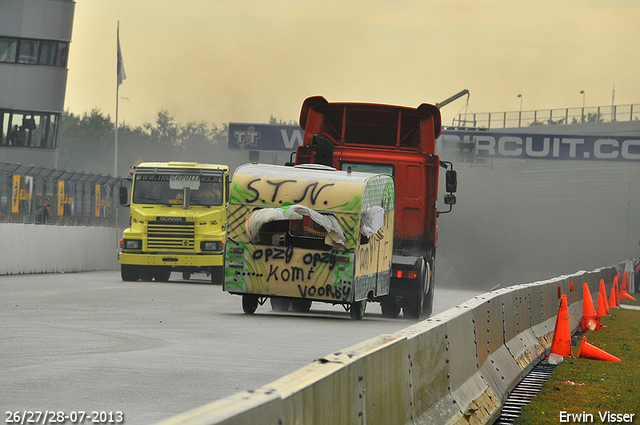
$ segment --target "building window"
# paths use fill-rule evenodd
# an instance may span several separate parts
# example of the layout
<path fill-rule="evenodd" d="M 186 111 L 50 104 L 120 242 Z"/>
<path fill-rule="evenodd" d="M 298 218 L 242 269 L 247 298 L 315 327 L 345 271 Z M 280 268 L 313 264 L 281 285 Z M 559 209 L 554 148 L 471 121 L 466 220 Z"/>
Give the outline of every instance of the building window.
<path fill-rule="evenodd" d="M 16 63 L 16 56 L 18 40 L 14 38 L 10 38 L 0 37 L 0 62 Z"/>
<path fill-rule="evenodd" d="M 38 60 L 38 56 L 39 40 L 32 40 L 22 39 L 20 41 L 19 48 L 18 63 L 27 64 L 36 64 Z"/>
<path fill-rule="evenodd" d="M 21 64 L 66 67 L 68 54 L 68 43 L 59 41 L 47 40 L 24 39 L 0 37 L 0 63 L 16 63 Z"/>
<path fill-rule="evenodd" d="M 68 49 L 68 43 L 61 42 L 57 42 L 57 49 L 55 61 L 54 65 L 58 67 L 66 67 L 67 63 Z"/>
<path fill-rule="evenodd" d="M 40 50 L 38 60 L 38 64 L 43 65 L 55 66 L 56 44 L 58 43 L 51 41 L 40 41 Z"/>
<path fill-rule="evenodd" d="M 13 111 L 0 111 L 0 145 L 4 146 L 38 148 L 45 148 L 52 149 L 56 147 L 57 132 L 59 127 L 60 119 L 61 114 L 19 112 Z"/>

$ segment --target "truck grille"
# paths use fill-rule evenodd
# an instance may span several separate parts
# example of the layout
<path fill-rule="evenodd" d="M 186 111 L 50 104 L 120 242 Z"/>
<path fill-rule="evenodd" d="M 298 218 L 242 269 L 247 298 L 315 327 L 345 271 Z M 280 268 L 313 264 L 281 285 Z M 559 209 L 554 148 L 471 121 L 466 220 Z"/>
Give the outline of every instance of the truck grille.
<path fill-rule="evenodd" d="M 193 222 L 170 222 L 150 221 L 148 224 L 148 233 L 147 248 L 151 250 L 166 250 L 179 251 L 194 250 L 194 244 L 195 226 Z"/>

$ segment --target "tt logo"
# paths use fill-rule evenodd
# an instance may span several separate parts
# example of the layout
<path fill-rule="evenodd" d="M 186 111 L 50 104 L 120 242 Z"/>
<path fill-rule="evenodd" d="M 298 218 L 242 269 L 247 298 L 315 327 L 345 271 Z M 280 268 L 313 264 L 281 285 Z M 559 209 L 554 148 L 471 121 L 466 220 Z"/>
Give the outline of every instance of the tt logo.
<path fill-rule="evenodd" d="M 241 149 L 243 149 L 248 146 L 255 147 L 257 146 L 257 142 L 260 137 L 260 132 L 256 131 L 254 126 L 250 126 L 244 131 L 235 131 L 234 135 L 236 138 L 237 142 Z"/>
<path fill-rule="evenodd" d="M 189 245 L 189 241 L 187 240 L 183 240 L 182 243 L 184 247 L 185 245 L 185 247 Z"/>

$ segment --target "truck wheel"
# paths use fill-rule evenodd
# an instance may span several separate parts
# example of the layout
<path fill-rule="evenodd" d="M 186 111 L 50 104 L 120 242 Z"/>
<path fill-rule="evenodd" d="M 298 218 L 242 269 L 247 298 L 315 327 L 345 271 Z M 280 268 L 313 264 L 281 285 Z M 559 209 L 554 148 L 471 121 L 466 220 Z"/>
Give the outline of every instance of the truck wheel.
<path fill-rule="evenodd" d="M 400 307 L 393 305 L 381 305 L 381 308 L 383 317 L 390 318 L 396 318 L 399 316 L 401 309 Z"/>
<path fill-rule="evenodd" d="M 364 300 L 355 302 L 350 305 L 350 310 L 349 308 L 350 316 L 352 319 L 359 320 L 363 318 L 366 308 L 366 299 Z"/>
<path fill-rule="evenodd" d="M 402 307 L 404 317 L 411 319 L 418 319 L 420 315 L 422 309 L 422 305 L 423 299 L 422 292 L 416 294 L 416 299 L 412 300 L 410 304 L 407 304 Z"/>
<path fill-rule="evenodd" d="M 152 271 L 153 277 L 157 282 L 165 282 L 169 281 L 171 273 L 171 268 L 165 267 L 159 267 Z"/>
<path fill-rule="evenodd" d="M 191 273 L 189 272 L 182 272 L 182 278 L 185 280 L 189 280 L 190 278 Z"/>
<path fill-rule="evenodd" d="M 424 300 L 422 317 L 427 318 L 431 316 L 433 310 L 435 286 L 435 281 L 430 281 L 429 289 L 426 295 Z"/>
<path fill-rule="evenodd" d="M 303 300 L 295 300 L 297 301 L 292 301 L 292 309 L 294 312 L 303 313 L 308 313 L 310 310 L 312 303 L 311 301 Z"/>
<path fill-rule="evenodd" d="M 277 297 L 271 297 L 270 300 L 271 305 L 273 310 L 276 311 L 285 312 L 283 311 L 288 311 L 290 306 L 291 306 L 291 302 L 289 299 Z"/>
<path fill-rule="evenodd" d="M 257 295 L 248 294 L 244 294 L 243 296 L 242 294 L 242 303 L 243 311 L 247 314 L 254 314 L 257 309 L 259 303 Z"/>
<path fill-rule="evenodd" d="M 133 265 L 123 265 L 125 264 L 121 265 L 121 277 L 123 281 L 138 281 L 140 276 L 140 271 L 138 267 Z"/>
<path fill-rule="evenodd" d="M 410 300 L 409 303 L 403 306 L 403 313 L 406 318 L 415 319 L 419 319 L 423 312 L 424 307 L 425 293 L 428 277 L 428 264 L 425 269 L 424 262 L 420 272 L 420 280 L 421 284 L 419 289 L 415 292 L 414 299 Z"/>
<path fill-rule="evenodd" d="M 224 273 L 225 271 L 224 266 L 214 266 L 212 267 L 211 268 L 211 283 L 214 284 L 222 285 L 224 282 Z"/>
<path fill-rule="evenodd" d="M 140 279 L 143 281 L 152 281 L 153 279 L 153 274 L 152 270 L 148 267 L 142 267 L 140 271 Z"/>

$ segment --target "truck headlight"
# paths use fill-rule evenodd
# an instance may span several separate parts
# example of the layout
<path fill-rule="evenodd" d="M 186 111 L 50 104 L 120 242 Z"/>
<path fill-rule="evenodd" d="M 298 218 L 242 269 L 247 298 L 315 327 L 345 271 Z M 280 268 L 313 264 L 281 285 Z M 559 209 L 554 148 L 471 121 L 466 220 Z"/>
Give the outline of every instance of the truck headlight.
<path fill-rule="evenodd" d="M 140 240 L 124 240 L 123 249 L 136 250 L 140 250 L 142 247 L 142 241 Z"/>
<path fill-rule="evenodd" d="M 200 247 L 201 247 L 201 251 L 222 251 L 224 248 L 224 243 L 220 241 L 202 241 Z"/>

